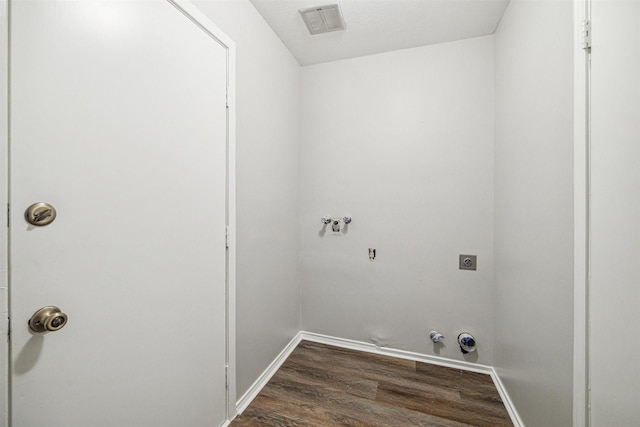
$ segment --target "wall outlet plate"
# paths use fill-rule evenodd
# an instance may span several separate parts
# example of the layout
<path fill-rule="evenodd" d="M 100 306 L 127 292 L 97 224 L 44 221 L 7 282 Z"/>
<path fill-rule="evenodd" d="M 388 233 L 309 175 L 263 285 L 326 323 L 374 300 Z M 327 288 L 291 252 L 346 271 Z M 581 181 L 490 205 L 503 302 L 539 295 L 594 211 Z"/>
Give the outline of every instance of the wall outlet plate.
<path fill-rule="evenodd" d="M 464 270 L 477 270 L 477 256 L 475 255 L 459 255 L 459 269 Z"/>

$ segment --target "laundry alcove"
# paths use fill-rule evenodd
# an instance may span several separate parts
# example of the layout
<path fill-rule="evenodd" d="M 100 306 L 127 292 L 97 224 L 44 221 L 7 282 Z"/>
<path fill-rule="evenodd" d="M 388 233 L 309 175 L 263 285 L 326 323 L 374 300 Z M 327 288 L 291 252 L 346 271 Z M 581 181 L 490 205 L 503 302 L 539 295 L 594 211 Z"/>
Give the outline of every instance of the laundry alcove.
<path fill-rule="evenodd" d="M 640 416 L 632 397 L 639 373 L 628 339 L 638 321 L 637 272 L 626 260 L 637 258 L 638 167 L 637 162 L 638 71 L 638 3 L 633 0 L 516 0 L 392 1 L 340 0 L 346 30 L 311 36 L 297 10 L 319 6 L 313 1 L 237 0 L 192 0 L 192 5 L 235 43 L 235 87 L 236 187 L 235 238 L 230 242 L 236 253 L 235 301 L 234 368 L 228 372 L 235 400 L 243 407 L 301 334 L 380 352 L 404 352 L 462 367 L 476 366 L 493 370 L 517 424 L 531 426 L 638 425 Z M 8 319 L 8 259 L 4 251 L 0 297 L 2 316 Z M 338 232 L 323 230 L 322 216 L 349 216 L 354 220 Z M 455 340 L 460 332 L 473 333 L 478 351 L 463 355 Z M 9 413 L 9 387 L 0 388 L 0 426 Z M 459 269 L 460 254 L 477 255 L 477 271 Z M 3 87 L 8 87 L 9 43 L 2 41 Z M 3 378 L 8 377 L 9 347 L 0 343 Z M 372 22 L 374 30 L 351 45 L 359 27 Z M 9 0 L 1 0 L 3 33 L 7 33 Z M 428 332 L 436 330 L 445 335 L 444 345 L 431 343 Z M 4 127 L 8 129 L 8 93 L 2 92 Z M 10 132 L 4 130 L 0 157 L 7 155 Z M 420 31 L 432 32 L 430 42 L 418 42 Z M 398 19 L 404 7 L 420 11 Z M 9 322 L 0 322 L 0 332 L 8 334 Z M 383 11 L 392 23 L 377 20 Z M 605 346 L 592 337 L 607 337 Z M 0 193 L 7 202 L 7 184 Z"/>

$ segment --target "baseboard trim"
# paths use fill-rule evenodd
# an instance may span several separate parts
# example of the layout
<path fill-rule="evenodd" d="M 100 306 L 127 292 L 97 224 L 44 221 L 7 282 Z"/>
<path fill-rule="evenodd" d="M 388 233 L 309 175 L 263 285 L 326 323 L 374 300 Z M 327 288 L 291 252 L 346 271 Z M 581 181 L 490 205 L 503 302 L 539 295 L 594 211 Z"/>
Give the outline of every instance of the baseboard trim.
<path fill-rule="evenodd" d="M 516 409 L 510 397 L 495 368 L 491 367 L 491 376 L 498 392 L 513 423 L 515 427 L 525 427 L 525 426 Z"/>
<path fill-rule="evenodd" d="M 492 368 L 489 366 L 454 360 L 436 356 L 429 355 L 386 347 L 380 347 L 370 343 L 341 338 L 334 337 L 302 331 L 300 335 L 303 340 L 325 344 L 353 350 L 383 355 L 414 361 L 480 373 L 487 374 L 491 374 Z"/>
<path fill-rule="evenodd" d="M 515 427 L 525 427 L 516 410 L 503 384 L 494 368 L 490 366 L 477 364 L 397 349 L 385 347 L 380 347 L 370 343 L 324 335 L 305 331 L 300 331 L 289 343 L 242 397 L 237 402 L 237 415 L 242 414 L 301 341 L 305 340 L 347 349 L 388 356 L 408 360 L 490 375 Z"/>
<path fill-rule="evenodd" d="M 236 407 L 237 416 L 243 413 L 244 411 L 260 392 L 301 341 L 301 333 L 299 332 L 285 347 L 269 366 L 266 369 L 243 395 L 237 402 Z"/>

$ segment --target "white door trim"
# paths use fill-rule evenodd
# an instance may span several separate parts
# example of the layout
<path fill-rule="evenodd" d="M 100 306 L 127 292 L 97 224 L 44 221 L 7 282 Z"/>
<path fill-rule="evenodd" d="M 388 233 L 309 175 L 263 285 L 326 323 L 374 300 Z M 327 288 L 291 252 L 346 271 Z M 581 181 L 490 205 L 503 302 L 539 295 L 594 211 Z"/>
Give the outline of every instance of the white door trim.
<path fill-rule="evenodd" d="M 9 347 L 8 342 L 9 322 L 8 299 L 8 212 L 4 207 L 8 206 L 8 144 L 9 132 L 8 125 L 9 113 L 8 109 L 9 103 L 8 91 L 9 85 L 8 67 L 9 61 L 9 5 L 8 0 L 0 0 L 0 130 L 0 180 L 0 385 L 0 427 L 9 427 Z"/>
<path fill-rule="evenodd" d="M 236 403 L 235 328 L 236 250 L 235 242 L 236 238 L 236 128 L 235 109 L 236 77 L 236 47 L 234 42 L 202 12 L 188 0 L 167 0 L 183 13 L 191 20 L 215 39 L 227 50 L 227 94 L 228 98 L 227 119 L 227 192 L 228 196 L 227 205 L 228 212 L 227 237 L 228 246 L 227 257 L 227 287 L 226 291 L 227 299 L 227 353 L 226 357 L 227 369 L 227 420 L 233 419 L 236 414 Z"/>
<path fill-rule="evenodd" d="M 586 427 L 590 425 L 588 404 L 589 363 L 588 359 L 589 341 L 588 319 L 589 287 L 589 180 L 590 169 L 589 148 L 589 118 L 588 96 L 589 74 L 588 54 L 583 48 L 583 22 L 589 19 L 589 0 L 574 0 L 574 195 L 574 346 L 573 369 L 573 427 Z"/>
<path fill-rule="evenodd" d="M 227 182 L 228 232 L 229 246 L 227 258 L 227 338 L 227 419 L 233 418 L 236 412 L 235 405 L 236 395 L 235 372 L 235 304 L 236 252 L 235 247 L 236 225 L 236 178 L 235 73 L 236 44 L 188 0 L 167 0 L 192 21 L 221 44 L 227 50 L 227 88 L 228 96 L 227 123 Z M 9 119 L 9 75 L 8 71 L 9 59 L 9 0 L 0 0 L 0 130 L 0 205 L 0 384 L 0 427 L 9 427 L 9 347 L 7 338 L 9 329 L 8 293 L 8 238 L 7 233 L 8 213 L 4 206 L 8 206 L 9 177 L 8 164 L 9 142 L 10 131 L 8 127 Z"/>

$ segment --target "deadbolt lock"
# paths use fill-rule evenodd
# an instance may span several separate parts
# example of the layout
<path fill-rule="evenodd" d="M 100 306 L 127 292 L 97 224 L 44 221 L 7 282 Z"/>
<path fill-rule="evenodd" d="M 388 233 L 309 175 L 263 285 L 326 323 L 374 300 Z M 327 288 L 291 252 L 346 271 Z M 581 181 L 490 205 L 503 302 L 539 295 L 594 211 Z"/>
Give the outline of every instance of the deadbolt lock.
<path fill-rule="evenodd" d="M 55 219 L 57 214 L 55 208 L 51 205 L 47 203 L 39 202 L 40 203 L 35 203 L 28 207 L 25 212 L 25 217 L 26 221 L 32 225 L 37 226 L 45 226 L 51 224 Z"/>
<path fill-rule="evenodd" d="M 62 328 L 67 324 L 68 316 L 55 306 L 46 306 L 37 311 L 31 318 L 28 323 L 31 330 L 38 333 L 49 332 L 54 332 Z"/>

